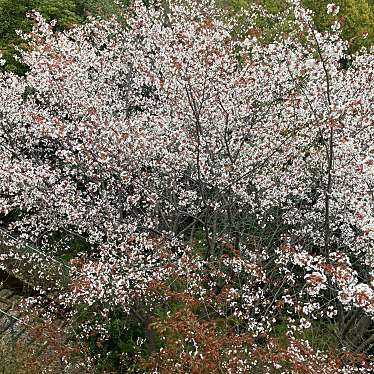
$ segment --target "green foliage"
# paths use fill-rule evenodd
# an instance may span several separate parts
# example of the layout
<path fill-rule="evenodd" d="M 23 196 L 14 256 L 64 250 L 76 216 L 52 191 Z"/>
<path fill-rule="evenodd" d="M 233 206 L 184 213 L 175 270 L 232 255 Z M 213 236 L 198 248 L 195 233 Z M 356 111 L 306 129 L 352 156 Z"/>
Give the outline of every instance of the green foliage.
<path fill-rule="evenodd" d="M 88 354 L 93 357 L 101 357 L 96 362 L 96 369 L 100 372 L 120 372 L 125 369 L 127 373 L 139 372 L 138 363 L 141 358 L 148 356 L 147 333 L 144 324 L 137 318 L 133 316 L 125 314 L 121 309 L 111 310 L 107 316 L 103 317 L 100 311 L 103 305 L 81 305 L 80 308 L 79 318 L 75 320 L 72 326 L 73 335 L 77 333 L 81 332 L 81 322 L 89 320 L 93 327 L 97 323 L 106 329 L 106 338 L 93 330 L 86 342 L 88 350 Z"/>
<path fill-rule="evenodd" d="M 343 23 L 342 35 L 350 44 L 350 49 L 353 53 L 363 46 L 367 47 L 373 45 L 374 39 L 374 17 L 373 4 L 369 5 L 368 0 L 337 0 L 333 1 L 325 0 L 303 0 L 304 5 L 313 10 L 315 14 L 315 22 L 320 31 L 323 31 L 329 29 L 334 19 L 334 17 L 326 13 L 327 4 L 333 2 L 340 7 L 340 11 L 338 15 Z M 362 36 L 367 33 L 367 38 Z"/>
<path fill-rule="evenodd" d="M 82 21 L 82 16 L 84 15 L 78 13 L 77 5 L 75 0 L 54 0 L 53 2 L 49 0 L 34 0 L 32 5 L 34 9 L 38 10 L 42 15 L 48 19 L 54 19 L 58 20 L 57 27 L 62 29 L 65 28 L 70 27 L 77 23 Z"/>
<path fill-rule="evenodd" d="M 105 18 L 111 17 L 113 15 L 119 15 L 122 9 L 122 6 L 117 3 L 113 0 L 102 1 L 100 0 L 75 0 L 77 8 L 77 10 L 85 19 L 89 16 Z M 126 7 L 130 0 L 121 0 L 119 3 Z"/>
<path fill-rule="evenodd" d="M 21 30 L 25 32 L 30 31 L 32 27 L 32 21 L 26 17 L 26 14 L 36 10 L 49 20 L 56 19 L 58 22 L 57 29 L 60 30 L 70 27 L 83 20 L 82 16 L 78 14 L 78 8 L 75 0 L 22 0 L 15 2 L 12 0 L 0 0 L 0 48 L 6 61 L 5 70 L 12 71 L 21 74 L 26 70 L 13 56 L 16 52 L 14 47 L 21 44 L 22 40 L 16 33 L 16 30 Z"/>
<path fill-rule="evenodd" d="M 331 351 L 338 350 L 340 342 L 339 341 L 334 330 L 334 324 L 319 320 L 315 319 L 310 319 L 311 326 L 307 328 L 301 332 L 296 332 L 294 336 L 299 339 L 307 340 L 312 348 L 323 352 L 327 352 Z M 274 337 L 278 338 L 280 342 L 286 346 L 288 341 L 285 336 L 288 329 L 286 320 L 280 319 L 278 323 L 274 327 L 273 331 Z"/>
<path fill-rule="evenodd" d="M 322 321 L 312 320 L 312 324 L 311 328 L 304 330 L 303 334 L 301 335 L 304 339 L 308 340 L 311 345 L 314 349 L 327 352 L 330 351 L 338 350 L 340 344 L 334 330 L 334 325 L 330 323 L 326 323 Z"/>
<path fill-rule="evenodd" d="M 31 7 L 31 1 L 28 0 L 15 2 L 10 0 L 0 0 L 0 50 L 7 62 L 5 66 L 6 70 L 20 73 L 24 70 L 18 62 L 13 58 L 13 54 L 15 53 L 14 46 L 20 43 L 20 38 L 17 36 L 15 31 L 19 29 L 27 31 L 30 27 L 30 23 L 25 17 L 25 15 Z"/>
<path fill-rule="evenodd" d="M 144 327 L 138 321 L 132 320 L 122 315 L 118 314 L 108 320 L 106 327 L 110 338 L 104 342 L 102 347 L 99 347 L 100 352 L 104 353 L 102 362 L 97 363 L 99 370 L 103 368 L 107 369 L 112 367 L 113 369 L 123 367 L 124 363 L 128 369 L 136 366 L 136 356 L 145 354 L 146 350 L 144 344 L 139 344 L 140 340 L 145 341 L 145 334 Z M 120 357 L 122 358 L 122 362 L 117 359 Z"/>
<path fill-rule="evenodd" d="M 79 237 L 71 235 L 65 233 L 55 232 L 50 238 L 49 243 L 52 249 L 53 248 L 52 252 L 56 254 L 59 258 L 67 262 L 74 258 L 80 253 L 86 253 L 92 250 L 91 245 L 83 237 Z"/>
<path fill-rule="evenodd" d="M 368 47 L 374 45 L 374 4 L 373 0 L 338 0 L 334 1 L 328 0 L 302 0 L 303 5 L 314 12 L 314 20 L 318 30 L 323 31 L 328 30 L 336 19 L 336 17 L 327 14 L 327 4 L 334 3 L 340 7 L 340 11 L 338 16 L 343 25 L 342 33 L 342 37 L 350 43 L 350 52 L 355 52 L 362 47 Z M 287 4 L 282 0 L 228 0 L 230 1 L 221 0 L 221 4 L 232 12 L 233 15 L 237 13 L 240 8 L 246 8 L 252 5 L 259 4 L 263 6 L 270 14 L 277 14 L 287 9 Z M 271 17 L 265 17 L 259 16 L 257 20 L 257 25 L 263 36 L 264 41 L 270 41 L 275 34 L 279 31 L 287 31 L 287 23 L 282 21 L 278 22 L 274 21 Z M 367 37 L 363 36 L 367 33 Z"/>
<path fill-rule="evenodd" d="M 19 63 L 14 57 L 16 53 L 15 46 L 22 45 L 22 39 L 17 35 L 16 30 L 21 30 L 25 32 L 31 31 L 32 25 L 32 21 L 25 16 L 34 10 L 39 12 L 48 20 L 57 20 L 56 30 L 60 31 L 69 28 L 86 20 L 88 16 L 99 16 L 103 18 L 107 18 L 114 14 L 119 14 L 121 8 L 112 0 L 103 2 L 98 0 L 20 0 L 16 1 L 12 0 L 0 0 L 0 50 L 3 56 L 6 61 L 5 70 L 21 74 L 25 73 L 26 68 Z M 127 5 L 127 0 L 123 0 L 123 4 Z"/>

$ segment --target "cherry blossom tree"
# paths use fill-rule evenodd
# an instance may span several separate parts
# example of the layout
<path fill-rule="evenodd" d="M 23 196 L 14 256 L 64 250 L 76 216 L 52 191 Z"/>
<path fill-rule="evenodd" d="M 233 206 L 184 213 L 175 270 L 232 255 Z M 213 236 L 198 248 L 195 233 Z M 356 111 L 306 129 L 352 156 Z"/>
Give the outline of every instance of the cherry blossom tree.
<path fill-rule="evenodd" d="M 318 372 L 323 364 L 327 373 L 371 372 L 370 366 L 363 357 L 359 368 L 337 359 L 328 365 L 329 356 L 314 350 L 308 341 L 299 337 L 318 321 L 333 327 L 342 347 L 356 353 L 372 353 L 374 297 L 372 286 L 374 237 L 373 51 L 363 50 L 351 57 L 346 56 L 347 44 L 341 39 L 339 18 L 328 33 L 319 33 L 313 25 L 311 12 L 301 7 L 297 0 L 290 1 L 289 14 L 277 15 L 289 23 L 289 32 L 279 34 L 272 43 L 264 44 L 256 35 L 256 12 L 265 12 L 259 8 L 244 12 L 247 27 L 235 38 L 236 22 L 209 1 L 162 2 L 147 6 L 135 0 L 124 15 L 125 22 L 96 20 L 59 34 L 36 13 L 33 32 L 24 36 L 29 45 L 21 60 L 30 67 L 25 78 L 2 72 L 1 80 L 0 207 L 6 229 L 16 237 L 5 242 L 15 248 L 30 243 L 49 256 L 68 249 L 73 239 L 85 244 L 86 251 L 72 260 L 71 286 L 61 291 L 57 301 L 71 319 L 82 321 L 81 338 L 95 336 L 101 342 L 109 338 L 107 322 L 117 312 L 143 326 L 144 336 L 139 338 L 138 347 L 147 347 L 152 370 L 163 372 L 175 366 L 185 373 L 201 359 L 194 372 L 204 372 L 213 353 L 206 349 L 212 341 L 223 372 L 251 372 L 265 366 L 264 372 Z M 273 339 L 278 326 L 285 326 L 288 348 Z M 217 342 L 218 320 L 224 320 L 228 335 Z M 35 265 L 42 274 L 48 273 L 48 259 Z M 156 336 L 163 336 L 170 344 L 160 350 Z M 14 211 L 19 212 L 16 220 L 5 219 Z M 160 308 L 168 311 L 166 317 L 158 315 Z M 199 329 L 206 329 L 206 335 L 196 335 Z M 330 3 L 327 12 L 338 12 Z M 172 333 L 165 334 L 168 322 Z"/>

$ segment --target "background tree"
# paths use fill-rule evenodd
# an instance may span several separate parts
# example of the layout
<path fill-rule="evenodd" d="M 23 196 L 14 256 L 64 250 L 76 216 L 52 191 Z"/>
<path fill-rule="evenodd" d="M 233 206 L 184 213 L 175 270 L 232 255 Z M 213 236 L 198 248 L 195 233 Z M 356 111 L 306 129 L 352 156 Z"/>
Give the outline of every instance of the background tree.
<path fill-rule="evenodd" d="M 340 7 L 340 11 L 341 21 L 343 25 L 342 37 L 350 42 L 350 51 L 355 52 L 362 46 L 370 47 L 374 43 L 374 20 L 373 5 L 370 5 L 367 0 L 344 0 L 342 1 L 336 1 L 335 4 Z M 328 15 L 325 10 L 329 1 L 321 1 L 305 0 L 304 5 L 313 10 L 315 14 L 315 21 L 318 28 L 320 31 L 326 30 L 331 26 L 332 20 L 331 15 Z"/>
<path fill-rule="evenodd" d="M 333 2 L 340 8 L 339 14 L 341 18 L 340 20 L 343 26 L 342 37 L 350 43 L 350 53 L 355 52 L 363 46 L 370 47 L 374 41 L 374 7 L 372 3 L 367 0 L 341 0 Z M 261 4 L 271 14 L 277 14 L 282 11 L 286 10 L 288 6 L 286 2 L 275 0 L 233 0 L 231 1 L 220 1 L 223 6 L 230 9 L 233 15 L 237 13 L 242 8 L 247 8 L 254 5 Z M 310 0 L 301 1 L 305 7 L 312 10 L 315 13 L 313 19 L 318 30 L 323 31 L 329 30 L 335 18 L 326 13 L 327 6 L 332 1 L 324 0 L 320 1 Z M 257 26 L 263 30 L 268 31 L 265 34 L 265 40 L 271 40 L 273 35 L 279 30 L 288 31 L 288 29 L 284 22 L 277 22 L 271 17 L 259 17 Z"/>
<path fill-rule="evenodd" d="M 25 16 L 34 10 L 39 12 L 48 20 L 57 20 L 57 30 L 62 30 L 70 28 L 75 25 L 84 22 L 88 16 L 97 16 L 107 18 L 115 14 L 119 14 L 122 8 L 112 0 L 103 2 L 94 0 L 22 0 L 15 2 L 11 0 L 0 0 L 0 48 L 6 61 L 5 68 L 7 70 L 21 73 L 25 71 L 25 67 L 19 64 L 12 56 L 16 53 L 15 46 L 22 45 L 22 40 L 16 33 L 17 30 L 25 31 L 31 31 L 32 25 L 32 21 Z"/>

